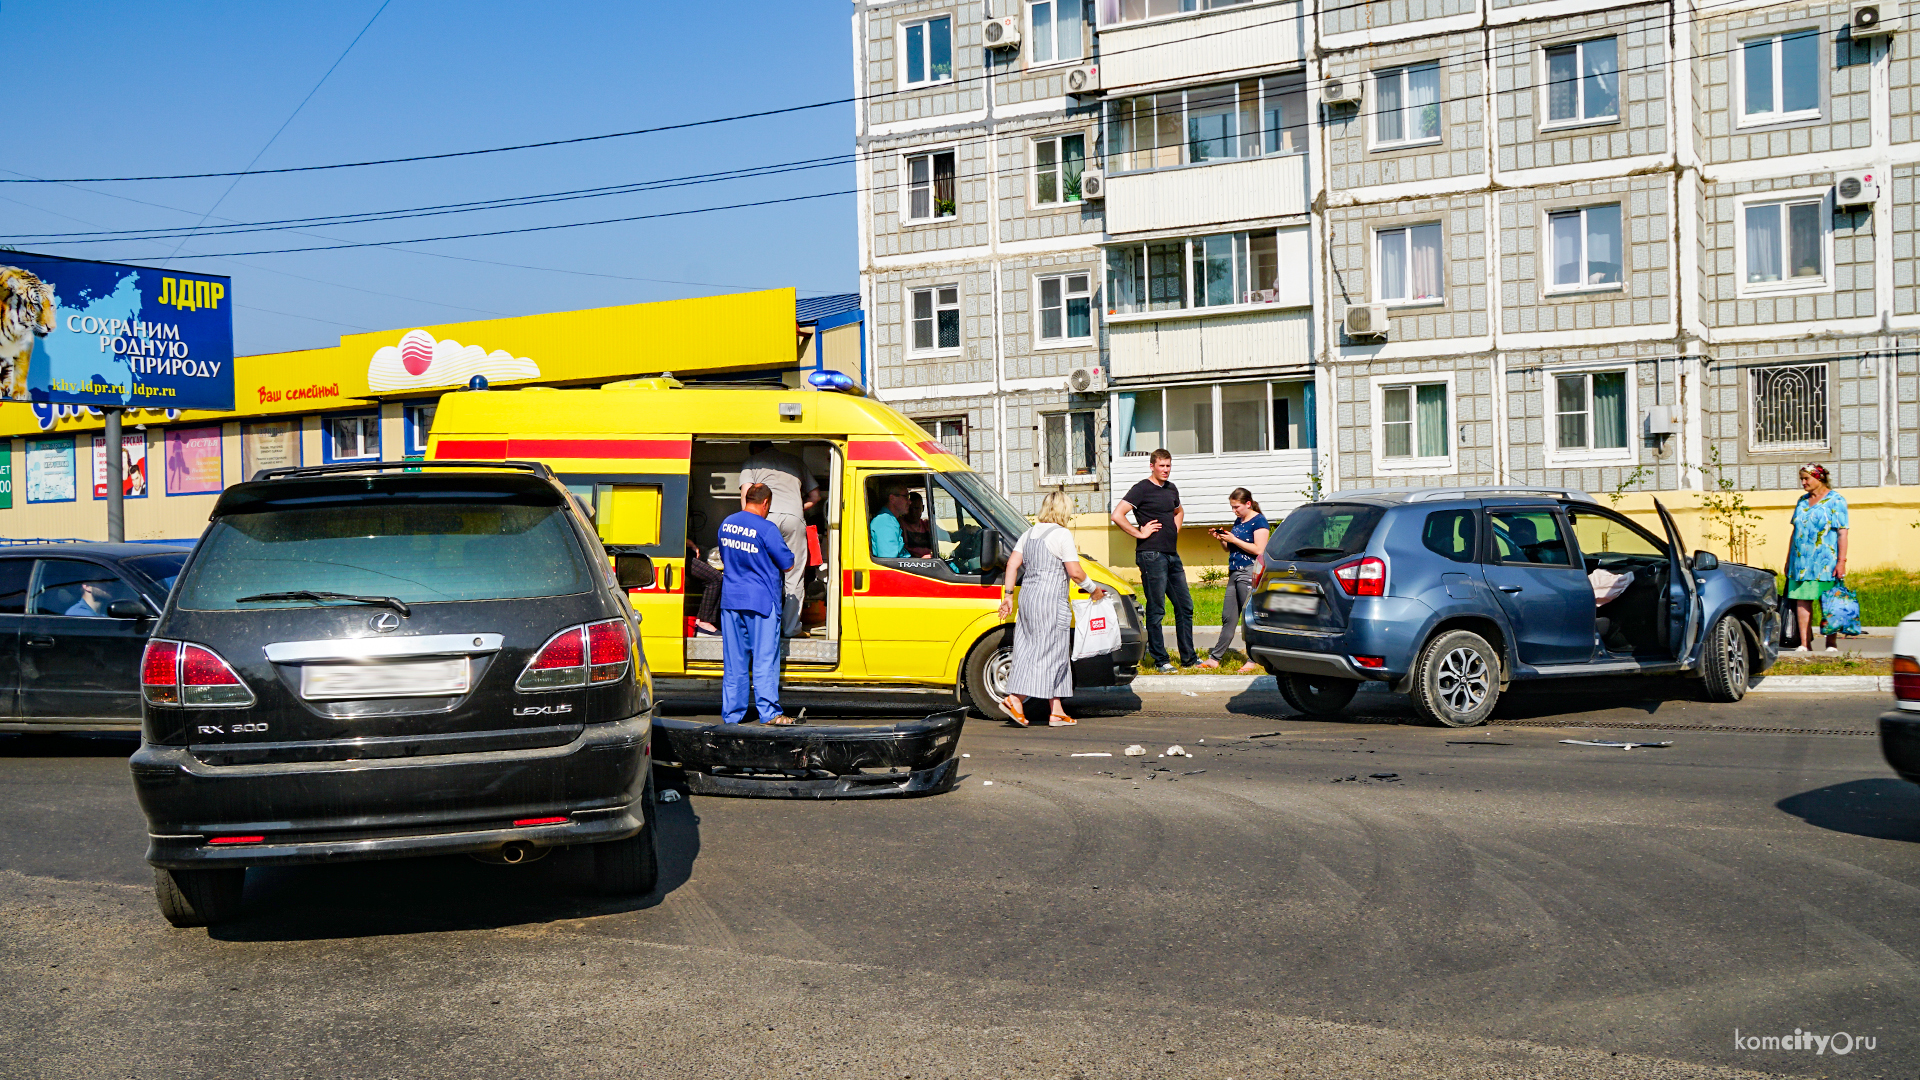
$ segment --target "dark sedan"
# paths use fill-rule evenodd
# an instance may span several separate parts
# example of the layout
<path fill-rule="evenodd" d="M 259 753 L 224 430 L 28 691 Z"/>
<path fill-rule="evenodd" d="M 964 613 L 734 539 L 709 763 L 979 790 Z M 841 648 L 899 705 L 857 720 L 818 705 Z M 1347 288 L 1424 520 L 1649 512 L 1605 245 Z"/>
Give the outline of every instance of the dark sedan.
<path fill-rule="evenodd" d="M 138 731 L 141 720 L 139 662 L 147 638 L 188 553 L 185 548 L 125 543 L 30 544 L 0 549 L 0 731 Z"/>

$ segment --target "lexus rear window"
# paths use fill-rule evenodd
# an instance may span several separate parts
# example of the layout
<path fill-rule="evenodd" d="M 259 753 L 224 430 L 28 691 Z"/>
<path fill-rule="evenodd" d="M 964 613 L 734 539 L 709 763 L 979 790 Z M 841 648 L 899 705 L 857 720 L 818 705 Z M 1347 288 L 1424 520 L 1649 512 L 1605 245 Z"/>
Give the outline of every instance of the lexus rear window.
<path fill-rule="evenodd" d="M 1363 551 L 1386 508 L 1371 504 L 1305 504 L 1289 513 L 1274 529 L 1266 550 L 1269 561 L 1322 562 L 1345 558 Z"/>
<path fill-rule="evenodd" d="M 272 608 L 302 601 L 237 603 L 241 597 L 301 590 L 395 597 L 409 603 L 538 597 L 580 593 L 592 587 L 591 576 L 563 507 L 510 502 L 404 501 L 362 504 L 330 500 L 324 505 L 265 509 L 219 517 L 204 539 L 200 553 L 180 583 L 180 607 L 197 611 Z"/>

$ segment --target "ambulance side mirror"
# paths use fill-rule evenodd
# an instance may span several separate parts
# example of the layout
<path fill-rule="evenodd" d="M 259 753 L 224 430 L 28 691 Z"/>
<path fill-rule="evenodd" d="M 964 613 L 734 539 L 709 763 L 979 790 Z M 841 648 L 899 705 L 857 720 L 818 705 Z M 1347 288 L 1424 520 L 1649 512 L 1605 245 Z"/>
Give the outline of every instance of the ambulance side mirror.
<path fill-rule="evenodd" d="M 981 553 L 980 570 L 983 583 L 989 582 L 1001 564 L 1001 538 L 996 529 L 985 529 L 981 539 Z"/>

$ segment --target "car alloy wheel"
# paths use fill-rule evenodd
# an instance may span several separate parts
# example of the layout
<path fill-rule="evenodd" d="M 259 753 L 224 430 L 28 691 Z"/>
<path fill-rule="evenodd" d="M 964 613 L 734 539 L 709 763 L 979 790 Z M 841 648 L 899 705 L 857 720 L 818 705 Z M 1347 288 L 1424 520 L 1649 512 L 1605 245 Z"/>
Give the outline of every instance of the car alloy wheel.
<path fill-rule="evenodd" d="M 1485 723 L 1494 710 L 1501 693 L 1500 655 L 1486 638 L 1470 630 L 1456 629 L 1442 632 L 1422 647 L 1412 677 L 1412 695 L 1417 709 L 1428 721 L 1448 727 L 1472 727 Z"/>
<path fill-rule="evenodd" d="M 1490 678 L 1487 665 L 1477 651 L 1470 648 L 1460 647 L 1451 650 L 1442 658 L 1434 681 L 1437 694 L 1451 709 L 1463 714 L 1474 712 L 1486 700 L 1490 686 Z"/>

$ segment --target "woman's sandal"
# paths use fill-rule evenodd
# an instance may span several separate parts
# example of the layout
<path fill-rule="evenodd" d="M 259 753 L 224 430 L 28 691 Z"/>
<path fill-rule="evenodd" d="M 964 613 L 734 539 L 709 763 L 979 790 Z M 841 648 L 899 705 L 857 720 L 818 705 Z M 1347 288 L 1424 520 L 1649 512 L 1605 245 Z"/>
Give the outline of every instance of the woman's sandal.
<path fill-rule="evenodd" d="M 1010 694 L 1002 698 L 1001 705 L 1013 722 L 1022 727 L 1030 726 L 1024 714 L 1024 703 L 1018 701 Z"/>
<path fill-rule="evenodd" d="M 1071 726 L 1077 725 L 1077 721 L 1068 715 L 1060 713 L 1049 714 L 1048 722 L 1050 727 Z"/>

